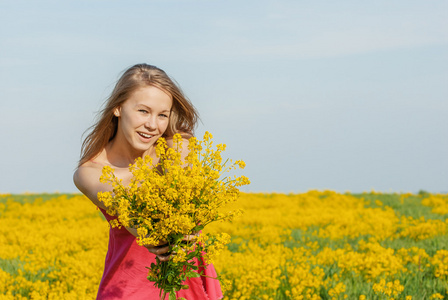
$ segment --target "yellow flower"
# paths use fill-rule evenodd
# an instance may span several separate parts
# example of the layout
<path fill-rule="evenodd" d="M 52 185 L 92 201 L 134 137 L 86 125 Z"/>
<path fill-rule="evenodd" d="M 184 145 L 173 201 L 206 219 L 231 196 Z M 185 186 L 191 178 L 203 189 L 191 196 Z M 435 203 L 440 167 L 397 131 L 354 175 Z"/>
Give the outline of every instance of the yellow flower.
<path fill-rule="evenodd" d="M 112 184 L 113 191 L 98 194 L 98 199 L 105 204 L 109 212 L 119 217 L 111 222 L 111 227 L 121 226 L 137 228 L 138 237 L 136 242 L 140 245 L 157 244 L 160 240 L 168 241 L 171 250 L 174 254 L 172 260 L 175 264 L 162 270 L 159 264 L 151 266 L 152 272 L 150 278 L 157 287 L 164 289 L 169 286 L 170 290 L 164 291 L 173 293 L 182 288 L 182 281 L 191 275 L 192 265 L 187 262 L 187 251 L 181 250 L 182 236 L 194 234 L 213 222 L 233 220 L 235 216 L 240 214 L 241 210 L 222 212 L 221 208 L 231 202 L 236 201 L 239 195 L 238 187 L 249 183 L 248 179 L 242 176 L 231 179 L 222 175 L 238 165 L 241 169 L 246 165 L 241 160 L 226 166 L 228 161 L 223 163 L 221 154 L 227 146 L 220 144 L 214 149 L 211 133 L 205 132 L 202 142 L 193 137 L 189 141 L 188 147 L 189 153 L 183 162 L 181 157 L 182 143 L 182 138 L 180 134 L 173 135 L 173 148 L 168 148 L 165 139 L 159 137 L 155 151 L 160 161 L 155 165 L 150 157 L 139 158 L 128 168 L 133 176 L 129 185 L 125 186 L 122 182 L 115 177 L 113 169 L 107 166 L 103 170 L 101 182 Z M 194 257 L 200 258 L 204 252 L 204 259 L 209 263 L 213 261 L 231 239 L 227 234 L 207 235 L 207 239 L 202 238 L 195 249 L 191 249 L 191 244 L 185 245 L 193 255 L 188 254 L 190 262 Z M 174 274 L 175 281 L 168 284 L 165 280 L 166 274 Z"/>

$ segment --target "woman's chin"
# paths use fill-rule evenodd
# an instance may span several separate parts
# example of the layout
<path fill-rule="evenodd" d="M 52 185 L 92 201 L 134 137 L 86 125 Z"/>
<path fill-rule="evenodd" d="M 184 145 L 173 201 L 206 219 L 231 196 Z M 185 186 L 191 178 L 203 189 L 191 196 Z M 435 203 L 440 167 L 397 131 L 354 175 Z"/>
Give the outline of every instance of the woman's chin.
<path fill-rule="evenodd" d="M 154 142 L 152 140 L 151 142 L 145 143 L 141 142 L 137 143 L 135 143 L 133 148 L 138 152 L 145 152 L 149 150 L 154 144 Z"/>

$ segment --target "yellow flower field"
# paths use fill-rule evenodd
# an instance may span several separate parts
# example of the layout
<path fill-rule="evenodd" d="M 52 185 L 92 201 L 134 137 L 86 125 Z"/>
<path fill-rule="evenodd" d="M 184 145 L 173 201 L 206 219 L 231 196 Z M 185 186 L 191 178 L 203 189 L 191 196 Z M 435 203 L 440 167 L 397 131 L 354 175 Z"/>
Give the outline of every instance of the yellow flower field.
<path fill-rule="evenodd" d="M 245 210 L 244 215 L 232 223 L 215 223 L 205 229 L 210 232 L 228 232 L 233 240 L 214 263 L 226 287 L 225 299 L 448 299 L 448 194 L 382 194 L 373 192 L 361 194 L 342 194 L 330 191 L 310 191 L 302 194 L 243 194 L 235 205 Z M 90 201 L 81 195 L 5 195 L 0 195 L 0 299 L 94 299 L 102 272 L 107 246 L 109 225 Z"/>

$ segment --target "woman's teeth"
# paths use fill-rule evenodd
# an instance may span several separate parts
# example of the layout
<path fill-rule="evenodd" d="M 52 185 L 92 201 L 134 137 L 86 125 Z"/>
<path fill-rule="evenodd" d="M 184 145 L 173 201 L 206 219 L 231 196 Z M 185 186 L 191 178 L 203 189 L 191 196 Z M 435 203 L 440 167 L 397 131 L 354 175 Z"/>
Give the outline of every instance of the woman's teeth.
<path fill-rule="evenodd" d="M 151 138 L 152 136 L 153 135 L 149 135 L 144 133 L 139 132 L 140 135 L 146 138 Z"/>

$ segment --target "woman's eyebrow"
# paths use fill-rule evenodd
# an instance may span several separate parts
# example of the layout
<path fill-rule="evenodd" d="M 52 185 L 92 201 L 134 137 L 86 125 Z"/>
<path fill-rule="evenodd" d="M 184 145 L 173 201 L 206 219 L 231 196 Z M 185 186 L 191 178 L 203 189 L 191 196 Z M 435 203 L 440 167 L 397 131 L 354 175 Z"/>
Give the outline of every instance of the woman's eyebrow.
<path fill-rule="evenodd" d="M 135 106 L 139 107 L 143 107 L 147 109 L 148 110 L 152 111 L 152 108 L 144 104 L 139 103 Z M 166 109 L 161 111 L 162 113 L 169 112 L 167 113 L 171 112 L 171 109 Z"/>

